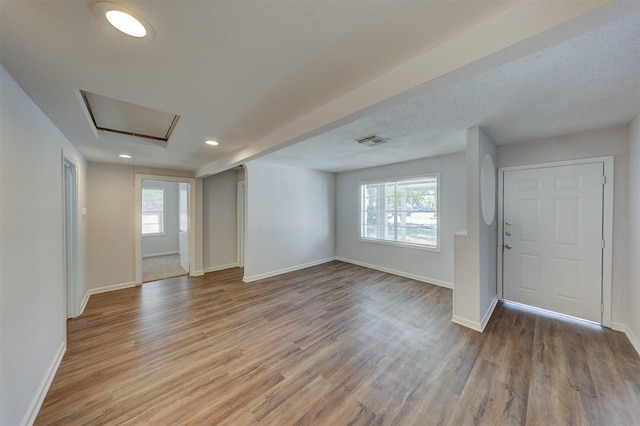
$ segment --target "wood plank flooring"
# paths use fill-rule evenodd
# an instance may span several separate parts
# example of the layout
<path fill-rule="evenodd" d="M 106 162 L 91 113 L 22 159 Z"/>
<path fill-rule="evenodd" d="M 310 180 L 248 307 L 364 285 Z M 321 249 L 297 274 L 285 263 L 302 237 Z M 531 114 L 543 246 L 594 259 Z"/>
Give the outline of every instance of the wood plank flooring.
<path fill-rule="evenodd" d="M 221 271 L 194 278 L 182 277 L 92 296 L 82 317 L 68 322 L 68 348 L 35 424 L 98 424 L 315 425 L 478 425 L 640 425 L 640 358 L 622 333 L 500 304 L 483 335 L 451 323 L 452 290 L 340 262 L 330 263 L 245 285 L 240 269 Z"/>

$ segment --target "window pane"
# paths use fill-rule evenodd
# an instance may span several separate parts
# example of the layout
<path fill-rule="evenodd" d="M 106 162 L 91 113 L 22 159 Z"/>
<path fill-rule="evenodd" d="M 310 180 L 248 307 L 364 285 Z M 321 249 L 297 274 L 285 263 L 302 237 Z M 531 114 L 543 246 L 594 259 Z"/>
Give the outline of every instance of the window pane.
<path fill-rule="evenodd" d="M 437 189 L 438 185 L 437 176 L 426 177 L 372 184 L 361 185 L 362 191 L 362 198 L 361 237 L 429 246 L 438 246 L 438 223 L 437 219 L 438 199 Z"/>
<path fill-rule="evenodd" d="M 164 188 L 142 188 L 142 234 L 160 233 L 164 232 Z"/>
<path fill-rule="evenodd" d="M 153 212 L 146 212 L 142 214 L 142 234 L 157 233 L 162 233 L 161 220 L 161 215 L 157 213 Z"/>

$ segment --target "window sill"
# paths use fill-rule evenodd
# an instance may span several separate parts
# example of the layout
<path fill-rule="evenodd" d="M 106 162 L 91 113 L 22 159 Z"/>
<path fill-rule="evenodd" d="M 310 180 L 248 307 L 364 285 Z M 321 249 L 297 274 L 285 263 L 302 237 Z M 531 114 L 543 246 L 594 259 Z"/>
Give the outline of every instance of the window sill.
<path fill-rule="evenodd" d="M 378 244 L 403 248 L 417 249 L 418 250 L 433 252 L 439 252 L 441 251 L 439 246 L 429 246 L 409 243 L 393 241 L 381 240 L 374 239 L 360 238 L 360 242 Z"/>
<path fill-rule="evenodd" d="M 162 237 L 167 235 L 166 232 L 163 232 L 159 233 L 152 233 L 142 234 L 142 238 L 153 237 Z"/>

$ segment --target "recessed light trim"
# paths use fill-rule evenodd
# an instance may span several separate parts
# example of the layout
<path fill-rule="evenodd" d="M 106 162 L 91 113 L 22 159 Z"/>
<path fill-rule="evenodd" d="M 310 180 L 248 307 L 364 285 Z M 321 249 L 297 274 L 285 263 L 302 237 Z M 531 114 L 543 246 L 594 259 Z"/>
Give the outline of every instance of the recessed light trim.
<path fill-rule="evenodd" d="M 153 29 L 144 19 L 135 13 L 114 3 L 99 1 L 94 5 L 94 11 L 99 19 L 104 20 L 123 33 L 136 38 L 148 38 L 153 36 Z"/>
<path fill-rule="evenodd" d="M 220 144 L 217 141 L 213 140 L 207 140 L 206 139 L 205 144 L 212 146 L 217 146 Z"/>
<path fill-rule="evenodd" d="M 132 159 L 132 156 L 128 154 L 119 154 L 118 157 L 125 159 Z"/>

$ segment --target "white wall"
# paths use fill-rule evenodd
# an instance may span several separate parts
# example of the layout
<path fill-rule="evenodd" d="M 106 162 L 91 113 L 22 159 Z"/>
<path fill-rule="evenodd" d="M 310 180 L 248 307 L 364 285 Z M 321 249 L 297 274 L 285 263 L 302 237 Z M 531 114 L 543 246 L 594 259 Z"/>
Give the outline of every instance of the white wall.
<path fill-rule="evenodd" d="M 247 217 L 245 273 L 245 282 L 294 270 L 333 259 L 335 255 L 335 175 L 331 173 L 275 164 L 257 160 L 246 163 L 247 199 L 246 213 Z"/>
<path fill-rule="evenodd" d="M 454 259 L 453 234 L 466 228 L 466 174 L 464 153 L 456 154 L 340 173 L 336 177 L 336 256 L 342 260 L 449 287 L 453 285 L 453 265 Z M 381 179 L 422 175 L 436 172 L 440 172 L 440 210 L 439 225 L 441 229 L 441 248 L 439 252 L 360 241 L 360 182 Z"/>
<path fill-rule="evenodd" d="M 628 223 L 628 253 L 630 254 L 629 263 L 629 293 L 628 304 L 629 316 L 627 334 L 638 352 L 640 353 L 640 264 L 640 222 L 640 188 L 640 115 L 630 124 L 629 147 L 629 186 L 628 191 L 629 197 L 628 216 L 630 219 Z"/>
<path fill-rule="evenodd" d="M 474 190 L 477 191 L 477 199 L 475 207 L 476 220 L 478 224 L 479 238 L 478 242 L 479 246 L 479 279 L 481 326 L 484 327 L 497 300 L 497 215 L 495 215 L 492 224 L 487 224 L 482 216 L 481 205 L 481 186 L 480 188 L 481 166 L 485 155 L 489 155 L 494 163 L 494 176 L 498 175 L 495 166 L 497 159 L 497 150 L 495 145 L 480 128 L 475 128 L 473 132 L 477 132 L 477 136 L 479 143 L 479 150 L 477 158 L 477 168 L 474 172 Z M 493 187 L 494 195 L 497 191 L 497 185 Z M 494 201 L 494 207 L 497 211 L 497 201 Z"/>
<path fill-rule="evenodd" d="M 498 167 L 533 164 L 605 156 L 614 156 L 614 200 L 613 233 L 612 311 L 613 328 L 625 327 L 629 318 L 629 282 L 627 261 L 633 260 L 627 256 L 628 244 L 628 201 L 630 197 L 629 186 L 629 126 L 625 125 L 540 140 L 498 146 Z"/>
<path fill-rule="evenodd" d="M 66 309 L 64 268 L 62 151 L 78 168 L 79 209 L 85 206 L 86 181 L 86 163 L 83 157 L 21 89 L 4 69 L 0 67 L 0 204 L 0 337 L 0 425 L 12 425 L 33 421 L 65 348 L 66 336 Z M 85 223 L 79 211 L 79 294 L 83 297 L 86 291 L 85 244 Z"/>
<path fill-rule="evenodd" d="M 143 257 L 173 253 L 179 253 L 178 227 L 179 223 L 178 210 L 178 183 L 165 181 L 143 180 L 142 188 L 149 187 L 157 188 L 160 187 L 165 189 L 165 232 L 161 235 L 143 235 L 141 242 L 141 252 Z"/>
<path fill-rule="evenodd" d="M 88 253 L 88 271 L 89 291 L 94 292 L 119 286 L 134 285 L 135 278 L 135 174 L 143 174 L 174 177 L 192 177 L 192 173 L 183 171 L 145 168 L 138 167 L 134 168 L 130 165 L 121 165 L 90 162 L 88 166 L 88 217 L 87 221 Z M 201 217 L 197 214 L 202 205 L 202 200 L 196 193 L 196 224 L 195 235 L 201 234 Z M 202 268 L 202 250 L 201 239 L 196 238 L 196 271 Z M 200 186 L 196 180 L 196 190 Z"/>
<path fill-rule="evenodd" d="M 203 182 L 203 259 L 204 271 L 207 272 L 237 266 L 237 205 L 236 201 L 237 187 L 237 171 L 233 169 L 222 173 L 205 178 Z"/>
<path fill-rule="evenodd" d="M 496 148 L 494 144 L 480 128 L 475 127 L 467 131 L 466 164 L 467 196 L 467 228 L 464 234 L 456 235 L 455 244 L 455 279 L 453 309 L 453 321 L 479 331 L 483 330 L 487 323 L 497 300 L 496 286 L 497 280 L 497 238 L 496 219 L 490 224 L 486 224 L 482 216 L 481 207 L 481 166 L 485 155 L 489 155 L 496 164 Z"/>

